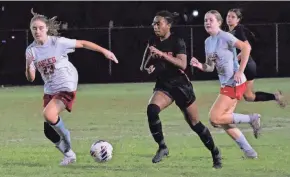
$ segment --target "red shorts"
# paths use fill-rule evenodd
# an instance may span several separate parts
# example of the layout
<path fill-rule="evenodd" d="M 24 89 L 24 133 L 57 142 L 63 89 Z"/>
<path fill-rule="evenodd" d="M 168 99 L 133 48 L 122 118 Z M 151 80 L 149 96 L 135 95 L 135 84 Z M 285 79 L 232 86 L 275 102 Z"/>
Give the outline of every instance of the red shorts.
<path fill-rule="evenodd" d="M 246 90 L 246 82 L 238 86 L 234 87 L 226 86 L 221 88 L 220 90 L 220 94 L 228 96 L 233 99 L 241 100 Z"/>
<path fill-rule="evenodd" d="M 67 111 L 71 112 L 73 104 L 75 100 L 76 96 L 76 91 L 74 92 L 68 92 L 64 91 L 53 95 L 45 94 L 44 93 L 43 99 L 44 103 L 43 101 L 43 107 L 46 107 L 49 102 L 54 98 L 54 99 L 58 99 L 62 101 L 66 107 Z"/>

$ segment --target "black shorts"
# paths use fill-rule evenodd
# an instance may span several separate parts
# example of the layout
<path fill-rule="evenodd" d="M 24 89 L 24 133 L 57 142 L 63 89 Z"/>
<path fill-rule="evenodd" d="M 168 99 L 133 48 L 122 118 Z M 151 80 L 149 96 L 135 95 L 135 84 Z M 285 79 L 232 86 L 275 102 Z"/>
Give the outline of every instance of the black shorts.
<path fill-rule="evenodd" d="M 252 57 L 250 57 L 247 64 L 245 69 L 244 72 L 245 75 L 248 81 L 254 80 L 256 76 L 257 72 L 256 74 L 256 64 L 254 60 L 253 61 Z"/>
<path fill-rule="evenodd" d="M 196 100 L 196 97 L 193 88 L 192 84 L 188 79 L 186 76 L 182 76 L 168 81 L 157 80 L 156 84 L 155 85 L 154 91 L 160 91 L 164 93 L 172 99 L 174 100 L 176 105 L 181 109 L 187 108 L 189 106 Z"/>

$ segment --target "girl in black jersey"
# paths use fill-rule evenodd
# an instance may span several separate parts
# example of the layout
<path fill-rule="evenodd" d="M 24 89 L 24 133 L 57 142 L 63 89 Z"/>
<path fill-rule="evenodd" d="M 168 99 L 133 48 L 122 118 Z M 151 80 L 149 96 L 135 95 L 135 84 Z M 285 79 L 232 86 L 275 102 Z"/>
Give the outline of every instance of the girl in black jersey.
<path fill-rule="evenodd" d="M 204 126 L 199 119 L 197 109 L 196 100 L 192 85 L 186 74 L 184 72 L 187 66 L 186 46 L 184 40 L 171 33 L 170 31 L 173 21 L 173 15 L 167 11 L 161 11 L 156 14 L 152 25 L 154 29 L 155 35 L 152 39 L 150 39 L 145 53 L 150 52 L 149 59 L 146 61 L 143 60 L 140 70 L 146 69 L 149 74 L 153 74 L 157 76 L 157 80 L 155 85 L 154 92 L 147 107 L 147 114 L 150 131 L 155 141 L 158 143 L 159 147 L 155 156 L 153 157 L 152 162 L 156 163 L 160 162 L 163 158 L 169 154 L 169 152 L 164 140 L 161 122 L 159 118 L 159 113 L 170 105 L 175 101 L 175 104 L 179 107 L 185 118 L 185 119 L 193 131 L 197 133 L 204 145 L 210 150 L 213 160 L 213 168 L 221 168 L 221 156 L 207 127 Z"/>
<path fill-rule="evenodd" d="M 279 91 L 275 94 L 258 91 L 259 92 L 254 92 L 253 89 L 254 81 L 256 74 L 256 64 L 250 55 L 250 57 L 246 67 L 244 73 L 247 79 L 247 87 L 246 91 L 243 96 L 246 101 L 255 102 L 276 100 L 279 105 L 284 108 L 287 104 L 283 101 L 281 92 Z M 246 34 L 246 29 L 240 22 L 242 19 L 242 14 L 240 9 L 232 9 L 230 10 L 229 10 L 227 15 L 226 20 L 228 27 L 230 33 L 240 40 L 245 42 L 249 44 Z M 238 54 L 238 58 L 240 61 L 240 54 Z"/>

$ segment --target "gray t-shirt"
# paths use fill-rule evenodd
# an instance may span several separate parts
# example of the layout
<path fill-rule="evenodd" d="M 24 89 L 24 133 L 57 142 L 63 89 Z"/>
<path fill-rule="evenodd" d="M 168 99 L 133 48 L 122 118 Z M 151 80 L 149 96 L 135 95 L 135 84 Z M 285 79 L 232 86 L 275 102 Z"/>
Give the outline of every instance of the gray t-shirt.
<path fill-rule="evenodd" d="M 205 41 L 205 43 L 206 63 L 214 63 L 218 72 L 219 80 L 222 86 L 236 86 L 241 84 L 245 82 L 246 78 L 244 74 L 243 74 L 241 83 L 237 83 L 234 79 L 234 74 L 238 71 L 239 67 L 239 65 L 237 57 L 236 49 L 234 46 L 236 42 L 238 39 L 231 34 L 227 32 L 223 31 L 220 31 L 217 35 L 208 37 Z"/>
<path fill-rule="evenodd" d="M 67 38 L 61 37 L 48 36 L 48 39 L 44 45 L 38 45 L 34 42 L 27 47 L 26 52 L 26 60 L 32 59 L 33 61 L 30 66 L 32 68 L 37 69 L 40 73 L 44 82 L 44 93 L 49 94 L 53 94 L 57 93 L 61 91 L 66 91 L 71 92 L 77 90 L 78 77 L 78 73 L 76 69 L 73 65 L 68 59 L 68 53 L 74 52 L 76 45 L 76 40 Z"/>

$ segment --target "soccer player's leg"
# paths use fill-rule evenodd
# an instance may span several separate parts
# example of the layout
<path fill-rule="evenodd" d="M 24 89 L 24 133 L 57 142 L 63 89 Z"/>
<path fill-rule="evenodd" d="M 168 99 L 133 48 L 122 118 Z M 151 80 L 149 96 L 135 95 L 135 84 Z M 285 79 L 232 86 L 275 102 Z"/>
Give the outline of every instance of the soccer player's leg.
<path fill-rule="evenodd" d="M 230 112 L 229 110 L 231 110 L 233 106 L 235 107 L 239 99 L 240 100 L 241 99 L 245 89 L 245 85 L 243 83 L 242 85 L 235 87 L 227 87 L 221 88 L 220 94 L 219 95 L 212 107 L 209 114 L 210 120 L 213 126 L 220 125 L 234 124 L 247 123 L 251 125 L 253 129 L 254 135 L 257 139 L 260 132 L 260 121 L 261 115 L 259 114 L 247 114 L 249 115 Z"/>
<path fill-rule="evenodd" d="M 250 58 L 250 59 L 245 69 L 244 73 L 247 79 L 247 84 L 246 82 L 247 88 L 243 96 L 246 101 L 253 102 L 275 101 L 276 101 L 279 106 L 283 108 L 286 106 L 286 101 L 285 101 L 281 91 L 277 91 L 276 93 L 272 93 L 264 92 L 260 91 L 254 92 L 254 80 L 256 76 L 256 64 L 254 60 Z"/>
<path fill-rule="evenodd" d="M 64 124 L 60 116 L 59 117 L 59 113 L 66 109 L 68 109 L 69 102 L 59 99 L 60 95 L 59 95 L 52 97 L 52 98 L 47 104 L 44 109 L 43 113 L 44 119 L 45 117 L 46 122 L 44 125 L 44 132 L 47 138 L 51 140 L 56 146 L 59 151 L 64 155 L 64 157 L 60 164 L 61 165 L 67 165 L 72 163 L 76 161 L 76 156 L 74 152 L 72 151 L 71 147 L 71 143 L 70 134 L 69 130 L 65 128 Z M 59 137 L 57 139 L 57 135 L 58 133 Z"/>
<path fill-rule="evenodd" d="M 260 117 L 258 114 L 247 115 L 234 113 L 237 103 L 237 99 L 233 99 L 225 95 L 219 95 L 219 96 L 212 107 L 209 114 L 211 123 L 212 123 L 215 128 L 216 125 L 220 125 L 232 139 L 236 140 L 235 141 L 238 145 L 243 151 L 247 157 L 249 157 L 253 158 L 257 157 L 257 153 L 255 151 L 250 145 L 243 134 L 234 124 L 241 123 L 241 122 L 250 123 L 251 125 L 257 122 L 259 123 Z M 260 129 L 260 125 L 258 124 L 257 127 L 253 127 L 255 136 L 257 134 L 259 129 Z"/>
<path fill-rule="evenodd" d="M 254 80 L 248 80 L 246 84 L 247 84 L 247 89 L 244 94 L 244 98 L 246 101 L 255 102 L 275 101 L 276 101 L 278 105 L 282 108 L 285 108 L 286 106 L 287 105 L 283 95 L 282 96 L 282 92 L 278 90 L 277 92 L 273 93 L 264 92 L 260 91 L 254 92 Z"/>
<path fill-rule="evenodd" d="M 237 144 L 242 151 L 243 151 L 246 158 L 257 158 L 258 156 L 257 152 L 254 150 L 247 140 L 243 133 L 237 128 L 235 124 L 230 124 L 226 125 L 222 125 L 222 127 L 225 131 Z"/>
<path fill-rule="evenodd" d="M 222 166 L 221 159 L 221 154 L 219 150 L 215 145 L 214 141 L 211 134 L 209 130 L 199 119 L 198 110 L 197 105 L 195 101 L 196 99 L 192 86 L 190 82 L 181 86 L 176 88 L 172 91 L 172 95 L 174 95 L 174 98 L 176 102 L 176 105 L 179 107 L 183 114 L 186 121 L 193 131 L 198 135 L 200 139 L 208 150 L 210 151 L 213 159 L 213 167 L 216 168 L 221 168 Z"/>
<path fill-rule="evenodd" d="M 254 80 L 248 80 L 246 83 L 246 85 L 247 87 L 245 92 L 243 96 L 245 100 L 246 101 L 250 102 L 254 102 L 256 99 L 256 95 L 253 90 L 253 88 Z"/>
<path fill-rule="evenodd" d="M 153 163 L 157 163 L 161 161 L 164 157 L 168 155 L 169 153 L 168 149 L 164 140 L 164 136 L 163 134 L 161 121 L 159 117 L 160 112 L 171 104 L 172 104 L 173 100 L 167 92 L 162 90 L 156 89 L 150 99 L 149 103 L 147 107 L 147 113 L 149 128 L 152 135 L 155 141 L 159 146 L 155 156 L 153 157 L 152 161 Z"/>
<path fill-rule="evenodd" d="M 246 85 L 246 89 L 244 94 L 243 95 L 244 99 L 247 101 L 252 102 L 256 101 L 256 94 L 254 92 L 254 87 L 253 89 L 254 81 L 254 80 L 256 76 L 256 64 L 252 58 L 249 58 L 249 60 L 246 66 L 244 73 L 247 79 Z"/>

